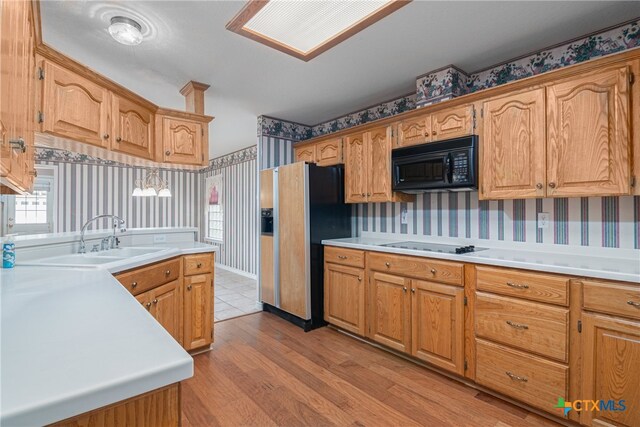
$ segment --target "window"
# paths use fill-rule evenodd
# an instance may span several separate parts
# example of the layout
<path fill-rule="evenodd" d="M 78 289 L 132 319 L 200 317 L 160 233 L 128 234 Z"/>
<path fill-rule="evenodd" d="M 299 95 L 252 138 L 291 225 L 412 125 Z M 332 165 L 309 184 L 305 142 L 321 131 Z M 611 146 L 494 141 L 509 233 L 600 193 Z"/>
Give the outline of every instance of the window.
<path fill-rule="evenodd" d="M 205 216 L 206 220 L 206 239 L 218 242 L 223 242 L 224 224 L 223 194 L 223 179 L 222 175 L 217 175 L 206 178 L 206 200 L 207 200 Z"/>
<path fill-rule="evenodd" d="M 54 232 L 54 221 L 53 212 L 54 200 L 53 185 L 54 181 L 53 170 L 38 170 L 39 175 L 34 184 L 34 188 L 31 193 L 20 195 L 5 196 L 4 203 L 6 207 L 6 224 L 2 224 L 6 227 L 6 233 L 13 234 L 28 234 L 47 233 Z"/>

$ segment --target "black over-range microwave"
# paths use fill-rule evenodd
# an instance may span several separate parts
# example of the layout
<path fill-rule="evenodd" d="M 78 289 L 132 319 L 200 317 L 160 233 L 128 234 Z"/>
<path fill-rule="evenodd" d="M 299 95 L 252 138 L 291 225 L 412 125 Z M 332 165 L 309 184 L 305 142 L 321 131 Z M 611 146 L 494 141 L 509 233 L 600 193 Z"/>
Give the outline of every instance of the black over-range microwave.
<path fill-rule="evenodd" d="M 396 149 L 392 151 L 393 190 L 408 193 L 419 193 L 433 191 L 467 191 L 477 189 L 478 139 L 476 135 L 469 136 L 403 148 Z"/>

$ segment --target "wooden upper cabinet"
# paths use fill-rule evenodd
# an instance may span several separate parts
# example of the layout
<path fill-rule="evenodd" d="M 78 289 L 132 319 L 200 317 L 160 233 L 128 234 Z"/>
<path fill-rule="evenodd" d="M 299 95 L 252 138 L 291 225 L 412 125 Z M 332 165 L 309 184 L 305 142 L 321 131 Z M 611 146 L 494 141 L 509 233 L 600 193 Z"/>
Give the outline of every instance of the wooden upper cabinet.
<path fill-rule="evenodd" d="M 473 122 L 473 116 L 474 108 L 472 104 L 459 107 L 452 108 L 433 113 L 431 117 L 432 124 L 431 135 L 433 141 L 460 137 L 472 134 L 474 129 Z"/>
<path fill-rule="evenodd" d="M 343 145 L 342 138 L 335 138 L 316 144 L 316 154 L 315 152 L 316 163 L 320 166 L 329 166 L 341 164 L 343 163 Z"/>
<path fill-rule="evenodd" d="M 414 280 L 411 284 L 412 320 L 412 355 L 420 359 L 459 375 L 464 375 L 464 289 L 460 287 L 440 284 L 430 282 Z"/>
<path fill-rule="evenodd" d="M 556 197 L 577 196 L 600 196 L 630 194 L 630 186 L 629 70 L 626 66 L 564 81 L 548 87 L 547 118 L 548 122 L 547 171 L 547 195 Z"/>
<path fill-rule="evenodd" d="M 303 161 L 309 163 L 316 163 L 316 145 L 308 145 L 301 147 L 294 147 L 294 152 L 295 162 Z"/>
<path fill-rule="evenodd" d="M 371 339 L 398 351 L 409 353 L 411 348 L 411 303 L 408 289 L 410 280 L 402 277 L 372 271 L 369 289 L 369 314 L 367 319 L 368 327 L 368 335 Z"/>
<path fill-rule="evenodd" d="M 202 123 L 190 120 L 163 116 L 158 116 L 161 123 L 161 132 L 162 150 L 161 155 L 155 160 L 169 163 L 191 165 L 202 165 L 204 162 L 203 143 L 204 133 L 204 126 Z"/>
<path fill-rule="evenodd" d="M 581 424 L 591 426 L 623 426 L 630 427 L 640 425 L 640 412 L 636 406 L 640 399 L 640 329 L 640 323 L 596 314 L 583 314 L 582 377 L 582 389 L 579 395 L 581 399 L 602 401 L 610 405 L 610 400 L 614 401 L 616 410 L 582 411 L 580 420 Z M 621 410 L 620 400 L 624 400 L 626 410 Z"/>
<path fill-rule="evenodd" d="M 44 86 L 42 100 L 42 111 L 44 115 L 42 126 L 42 131 L 66 138 L 105 148 L 110 146 L 109 124 L 110 107 L 108 90 L 76 74 L 57 65 L 45 60 L 42 65 L 44 72 Z"/>
<path fill-rule="evenodd" d="M 397 126 L 397 132 L 396 147 L 405 147 L 425 143 L 431 141 L 431 115 L 425 115 L 401 121 Z"/>
<path fill-rule="evenodd" d="M 480 199 L 512 199 L 538 197 L 544 197 L 546 182 L 545 153 L 545 129 L 544 88 L 506 96 L 486 101 L 483 106 L 483 130 L 481 150 L 482 154 L 480 167 L 481 185 Z"/>
<path fill-rule="evenodd" d="M 138 104 L 120 96 L 112 94 L 112 127 L 111 150 L 148 159 L 152 159 L 154 155 L 154 149 L 153 145 L 154 137 L 154 114 L 148 109 Z"/>
<path fill-rule="evenodd" d="M 345 140 L 345 202 L 350 203 L 363 203 L 367 201 L 367 188 L 369 179 L 367 174 L 368 166 L 368 150 L 364 133 L 358 133 L 347 136 Z"/>
<path fill-rule="evenodd" d="M 391 201 L 392 197 L 391 182 L 391 126 L 372 129 L 367 133 L 369 157 L 367 176 L 369 181 L 367 195 L 369 202 L 384 202 Z"/>
<path fill-rule="evenodd" d="M 184 279 L 184 328 L 183 345 L 186 350 L 198 348 L 211 344 L 213 340 L 212 336 L 213 320 L 212 310 L 213 292 L 213 274 L 210 273 L 192 276 L 186 276 Z"/>

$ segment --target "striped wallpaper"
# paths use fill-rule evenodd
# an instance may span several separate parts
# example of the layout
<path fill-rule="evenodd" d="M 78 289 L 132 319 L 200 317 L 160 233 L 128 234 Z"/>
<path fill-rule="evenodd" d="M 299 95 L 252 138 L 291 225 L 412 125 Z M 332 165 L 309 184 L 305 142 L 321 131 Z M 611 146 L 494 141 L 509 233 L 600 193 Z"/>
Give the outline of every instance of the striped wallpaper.
<path fill-rule="evenodd" d="M 37 161 L 38 165 L 52 166 L 56 171 L 55 190 L 55 205 L 56 221 L 53 232 L 66 232 L 79 231 L 86 220 L 96 215 L 107 213 L 112 213 L 122 217 L 126 222 L 127 228 L 150 227 L 165 227 L 200 226 L 200 212 L 199 206 L 202 183 L 199 172 L 162 169 L 160 173 L 161 177 L 168 181 L 173 198 L 131 198 L 136 179 L 141 179 L 147 174 L 145 169 L 118 164 L 78 163 L 55 161 Z"/>
<path fill-rule="evenodd" d="M 360 233 L 408 236 L 432 236 L 477 239 L 494 241 L 517 242 L 633 249 L 640 249 L 640 196 L 575 198 L 479 201 L 477 192 L 458 193 L 427 193 L 418 195 L 415 203 L 375 203 L 358 205 L 355 214 L 356 230 Z M 537 229 L 537 216 L 539 212 L 550 213 L 550 223 L 547 229 Z M 401 211 L 407 209 L 407 224 L 401 224 Z"/>
<path fill-rule="evenodd" d="M 287 139 L 269 136 L 259 136 L 260 150 L 260 170 L 288 164 L 294 161 L 293 141 Z"/>
<path fill-rule="evenodd" d="M 223 178 L 224 191 L 223 196 L 223 206 L 224 234 L 222 243 L 212 243 L 220 248 L 217 257 L 218 263 L 253 275 L 257 274 L 259 222 L 257 196 L 257 160 L 254 153 L 252 159 L 215 168 L 215 159 L 213 162 L 214 167 L 205 170 L 201 175 L 201 183 L 203 202 L 207 200 L 204 194 L 204 180 L 210 176 L 221 174 Z M 205 218 L 203 213 L 201 230 L 205 229 Z M 203 205 L 202 209 L 204 214 L 207 205 Z"/>

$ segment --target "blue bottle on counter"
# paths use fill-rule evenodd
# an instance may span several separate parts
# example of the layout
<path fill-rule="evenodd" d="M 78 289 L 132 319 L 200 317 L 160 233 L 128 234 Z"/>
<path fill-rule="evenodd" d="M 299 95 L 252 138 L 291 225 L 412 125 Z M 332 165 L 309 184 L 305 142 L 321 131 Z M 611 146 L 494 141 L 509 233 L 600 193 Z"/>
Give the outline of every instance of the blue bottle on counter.
<path fill-rule="evenodd" d="M 15 244 L 12 235 L 8 235 L 2 246 L 3 268 L 13 268 L 15 264 Z"/>

